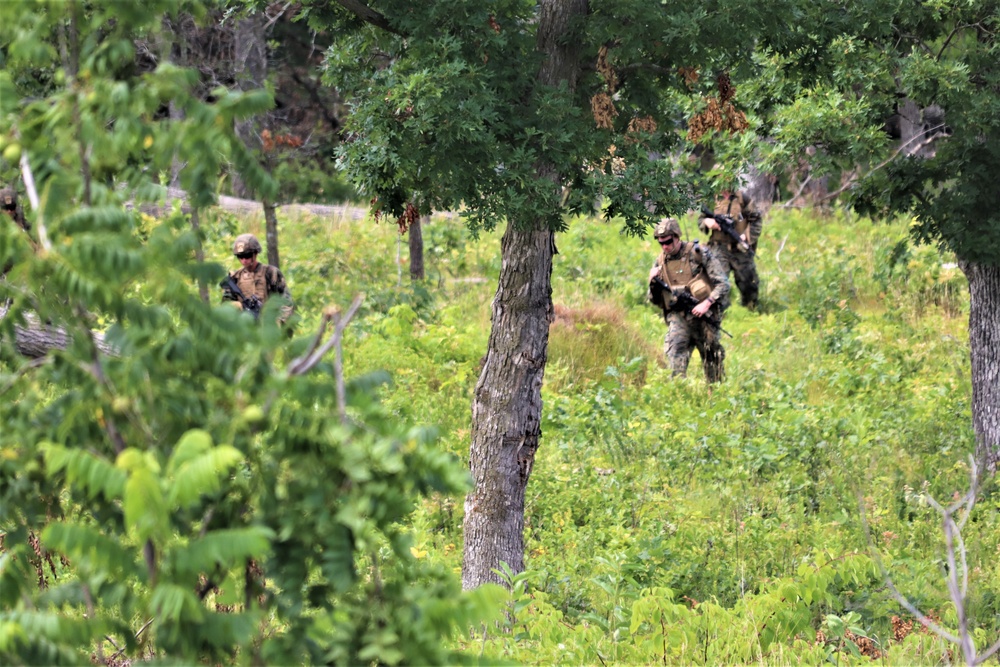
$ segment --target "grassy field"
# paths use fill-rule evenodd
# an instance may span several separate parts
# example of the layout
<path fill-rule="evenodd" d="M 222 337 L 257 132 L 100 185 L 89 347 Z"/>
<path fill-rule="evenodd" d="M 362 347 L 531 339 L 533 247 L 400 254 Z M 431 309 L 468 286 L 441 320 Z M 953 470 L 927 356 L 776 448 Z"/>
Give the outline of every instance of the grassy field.
<path fill-rule="evenodd" d="M 645 276 L 657 250 L 653 240 L 622 236 L 619 224 L 579 218 L 558 238 L 552 283 L 555 306 L 545 383 L 542 443 L 528 489 L 526 525 L 527 572 L 514 578 L 506 627 L 470 637 L 457 646 L 474 662 L 601 664 L 863 663 L 876 656 L 888 664 L 940 664 L 961 660 L 956 648 L 929 634 L 892 598 L 869 548 L 874 547 L 899 590 L 923 611 L 953 629 L 957 618 L 945 585 L 946 555 L 939 516 L 922 494 L 948 503 L 968 489 L 971 430 L 967 285 L 951 257 L 934 247 L 910 247 L 906 220 L 880 225 L 841 213 L 777 210 L 768 215 L 757 261 L 763 289 L 760 314 L 732 305 L 724 319 L 727 381 L 708 388 L 695 352 L 687 379 L 672 379 L 662 363 L 663 317 L 645 302 Z M 282 219 L 283 266 L 307 333 L 328 302 L 346 306 L 358 291 L 366 294 L 365 306 L 344 347 L 349 376 L 385 368 L 394 379 L 383 399 L 402 420 L 439 428 L 439 445 L 465 464 L 468 454 L 471 397 L 489 332 L 489 310 L 499 270 L 499 232 L 472 239 L 458 219 L 441 217 L 424 226 L 426 282 L 409 284 L 406 241 L 391 224 L 310 218 Z M 992 644 L 1000 631 L 1000 495 L 990 481 L 964 529 L 969 591 L 967 609 L 978 648 Z M 412 518 L 413 555 L 460 571 L 462 499 L 441 497 L 427 502 Z M 242 225 L 259 232 L 260 221 L 223 219 L 213 226 L 212 251 L 226 263 L 226 242 Z M 688 234 L 697 230 L 690 217 L 681 223 Z"/>

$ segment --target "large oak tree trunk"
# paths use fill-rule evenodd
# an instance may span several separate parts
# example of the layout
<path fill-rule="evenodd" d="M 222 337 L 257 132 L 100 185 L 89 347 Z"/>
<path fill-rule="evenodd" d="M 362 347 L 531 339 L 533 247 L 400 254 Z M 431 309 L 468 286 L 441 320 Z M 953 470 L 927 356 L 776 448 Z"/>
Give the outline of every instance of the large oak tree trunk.
<path fill-rule="evenodd" d="M 972 414 L 977 446 L 977 455 L 991 473 L 995 473 L 1000 462 L 1000 266 L 962 262 L 961 267 L 969 282 L 971 302 L 970 307 L 969 332 L 972 382 Z"/>
<path fill-rule="evenodd" d="M 465 501 L 463 587 L 470 590 L 488 581 L 500 581 L 493 572 L 504 561 L 515 573 L 523 570 L 523 538 L 525 493 L 540 435 L 542 381 L 546 362 L 549 325 L 552 312 L 551 280 L 554 234 L 550 231 L 520 231 L 510 222 L 502 241 L 503 259 L 498 289 L 493 303 L 492 328 L 483 370 L 477 385 L 473 404 L 470 467 L 476 486 Z"/>
<path fill-rule="evenodd" d="M 492 305 L 491 332 L 483 367 L 473 399 L 470 469 L 476 486 L 465 500 L 463 588 L 471 589 L 487 582 L 502 582 L 494 572 L 505 562 L 514 573 L 524 570 L 523 539 L 525 493 L 541 431 L 541 389 L 546 361 L 550 319 L 553 312 L 551 282 L 552 260 L 555 252 L 554 233 L 547 225 L 548 216 L 540 215 L 536 221 L 509 220 L 501 245 L 502 263 L 498 288 Z M 587 0 L 541 0 L 537 45 L 545 57 L 537 78 L 542 86 L 554 87 L 564 83 L 570 91 L 575 90 L 579 67 L 578 41 L 569 36 L 571 25 L 587 12 Z M 560 187 L 560 176 L 550 164 L 539 164 L 536 169 L 538 179 L 551 181 L 554 190 Z"/>

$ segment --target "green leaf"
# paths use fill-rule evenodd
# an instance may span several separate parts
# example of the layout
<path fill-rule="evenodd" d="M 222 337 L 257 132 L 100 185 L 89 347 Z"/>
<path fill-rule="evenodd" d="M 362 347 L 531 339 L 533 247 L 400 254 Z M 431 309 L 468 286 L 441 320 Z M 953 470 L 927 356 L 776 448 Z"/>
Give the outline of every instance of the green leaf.
<path fill-rule="evenodd" d="M 182 547 L 177 548 L 173 555 L 178 571 L 187 575 L 211 571 L 218 567 L 227 568 L 243 565 L 250 559 L 263 559 L 269 551 L 274 534 L 270 529 L 260 526 L 254 526 L 245 528 L 227 529 L 212 531 Z"/>

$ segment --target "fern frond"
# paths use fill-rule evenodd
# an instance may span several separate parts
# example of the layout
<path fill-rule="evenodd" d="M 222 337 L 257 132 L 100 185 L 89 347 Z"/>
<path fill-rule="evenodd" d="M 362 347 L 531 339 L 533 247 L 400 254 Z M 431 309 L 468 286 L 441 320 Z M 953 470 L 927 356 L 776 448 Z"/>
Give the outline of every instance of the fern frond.
<path fill-rule="evenodd" d="M 104 623 L 96 619 L 80 619 L 39 611 L 14 611 L 0 616 L 0 625 L 4 625 L 8 622 L 20 627 L 31 643 L 41 640 L 49 640 L 55 643 L 69 646 L 78 645 L 85 645 L 96 637 L 101 635 Z"/>
<path fill-rule="evenodd" d="M 102 231 L 116 233 L 129 230 L 133 227 L 135 214 L 119 207 L 102 207 L 80 208 L 64 217 L 58 229 L 67 235 L 76 235 L 85 232 Z"/>
<path fill-rule="evenodd" d="M 96 572 L 111 571 L 126 577 L 140 574 L 141 570 L 138 564 L 138 554 L 92 527 L 63 522 L 55 522 L 50 524 L 43 530 L 41 538 L 46 548 L 66 555 L 79 565 L 88 565 Z"/>
<path fill-rule="evenodd" d="M 262 526 L 252 526 L 246 528 L 226 529 L 209 532 L 205 535 L 174 551 L 173 556 L 175 566 L 178 572 L 192 575 L 213 570 L 217 567 L 230 568 L 241 564 L 252 558 L 261 559 L 268 553 L 274 534 L 270 529 Z"/>
<path fill-rule="evenodd" d="M 126 472 L 104 458 L 82 449 L 70 449 L 51 442 L 44 442 L 39 445 L 43 453 L 49 474 L 54 474 L 62 470 L 66 472 L 67 480 L 71 486 L 81 486 L 89 498 L 93 498 L 100 494 L 108 501 L 122 497 L 127 477 Z"/>
<path fill-rule="evenodd" d="M 205 610 L 192 589 L 185 588 L 168 582 L 157 585 L 152 594 L 150 602 L 152 612 L 156 615 L 159 622 L 177 621 L 184 615 L 186 621 L 201 622 L 205 615 Z"/>
<path fill-rule="evenodd" d="M 130 474 L 125 486 L 123 506 L 126 524 L 136 535 L 141 542 L 149 538 L 164 538 L 169 532 L 169 512 L 159 480 L 154 471 L 147 467 L 136 467 Z"/>
<path fill-rule="evenodd" d="M 203 495 L 216 492 L 221 487 L 223 479 L 228 475 L 230 470 L 238 465 L 243 459 L 242 453 L 230 445 L 222 445 L 197 453 L 191 458 L 191 452 L 185 452 L 185 457 L 179 463 L 171 459 L 171 485 L 168 491 L 168 498 L 171 506 L 185 507 L 195 502 Z"/>

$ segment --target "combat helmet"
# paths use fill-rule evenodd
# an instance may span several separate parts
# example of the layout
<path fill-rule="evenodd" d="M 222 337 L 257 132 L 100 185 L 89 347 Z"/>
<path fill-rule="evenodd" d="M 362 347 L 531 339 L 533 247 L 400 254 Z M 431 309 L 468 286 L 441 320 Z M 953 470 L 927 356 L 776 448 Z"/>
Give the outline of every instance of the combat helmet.
<path fill-rule="evenodd" d="M 3 187 L 0 190 L 0 208 L 8 210 L 15 210 L 17 205 L 17 198 L 16 193 L 13 188 Z"/>
<path fill-rule="evenodd" d="M 257 238 L 252 234 L 246 233 L 238 236 L 235 240 L 233 247 L 233 253 L 236 255 L 249 252 L 254 253 L 260 253 L 262 249 L 261 245 Z"/>
<path fill-rule="evenodd" d="M 681 234 L 679 223 L 676 218 L 664 218 L 659 221 L 654 230 L 654 238 L 659 238 L 671 235 L 675 235 L 679 238 Z"/>

